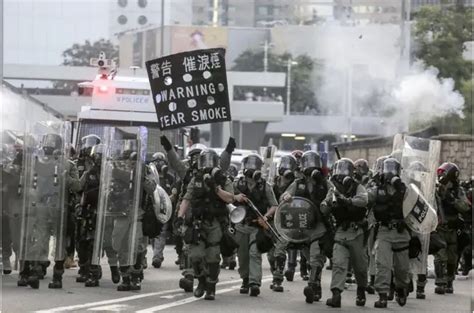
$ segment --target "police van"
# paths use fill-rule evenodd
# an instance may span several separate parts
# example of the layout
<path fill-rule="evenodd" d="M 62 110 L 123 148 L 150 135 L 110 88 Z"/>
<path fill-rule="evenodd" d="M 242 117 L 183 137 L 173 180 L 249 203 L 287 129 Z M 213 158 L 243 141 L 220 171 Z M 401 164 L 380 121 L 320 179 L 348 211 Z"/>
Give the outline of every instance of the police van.
<path fill-rule="evenodd" d="M 124 139 L 135 133 L 138 126 L 145 126 L 148 130 L 148 151 L 151 153 L 162 150 L 159 140 L 160 135 L 165 135 L 182 147 L 185 142 L 184 133 L 177 130 L 165 131 L 159 131 L 157 117 L 152 98 L 148 78 L 133 74 L 140 69 L 136 67 L 131 68 L 132 74 L 128 76 L 120 75 L 113 61 L 105 58 L 105 54 L 101 53 L 99 57 L 91 59 L 91 65 L 98 67 L 98 73 L 93 81 L 79 83 L 79 96 L 90 97 L 90 105 L 82 107 L 78 115 L 78 120 L 74 139 L 76 147 L 80 148 L 80 140 L 83 136 L 94 134 L 102 138 L 105 126 L 114 126 L 118 128 Z"/>

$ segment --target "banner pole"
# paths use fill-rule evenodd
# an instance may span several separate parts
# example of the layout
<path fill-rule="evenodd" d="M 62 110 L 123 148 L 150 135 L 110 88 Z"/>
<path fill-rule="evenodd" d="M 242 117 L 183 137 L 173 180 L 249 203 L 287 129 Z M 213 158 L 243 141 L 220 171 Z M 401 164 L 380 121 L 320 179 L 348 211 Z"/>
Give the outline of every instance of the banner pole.
<path fill-rule="evenodd" d="M 229 121 L 228 123 L 229 129 L 229 131 L 230 137 L 236 138 L 233 136 L 233 128 L 232 121 Z"/>

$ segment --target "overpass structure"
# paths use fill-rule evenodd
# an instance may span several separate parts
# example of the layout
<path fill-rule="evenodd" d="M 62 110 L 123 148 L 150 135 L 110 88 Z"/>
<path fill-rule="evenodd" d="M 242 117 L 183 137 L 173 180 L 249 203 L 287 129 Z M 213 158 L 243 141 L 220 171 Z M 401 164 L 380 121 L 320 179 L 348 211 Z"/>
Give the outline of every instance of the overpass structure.
<path fill-rule="evenodd" d="M 241 147 L 256 148 L 260 145 L 265 135 L 274 136 L 279 136 L 283 133 L 290 133 L 298 135 L 322 135 L 331 134 L 338 135 L 349 134 L 357 136 L 374 136 L 387 133 L 387 127 L 379 117 L 334 116 L 314 115 L 284 115 L 284 103 L 280 101 L 270 101 L 238 100 L 234 99 L 234 88 L 239 86 L 253 88 L 253 87 L 282 88 L 286 87 L 286 74 L 273 72 L 238 72 L 228 71 L 228 86 L 233 122 L 231 128 L 214 125 L 206 125 L 200 126 L 202 132 L 221 133 L 214 145 L 222 143 L 232 130 Z M 78 67 L 38 65 L 4 64 L 4 78 L 8 81 L 57 81 L 80 82 L 93 80 L 97 73 L 97 69 L 93 67 Z M 76 93 L 68 95 L 60 95 L 52 93 L 33 92 L 29 94 L 74 121 L 83 107 L 90 104 L 90 97 L 81 96 Z M 136 76 L 146 78 L 146 71 L 142 69 L 119 69 L 118 76 Z M 150 118 L 156 120 L 156 116 Z"/>

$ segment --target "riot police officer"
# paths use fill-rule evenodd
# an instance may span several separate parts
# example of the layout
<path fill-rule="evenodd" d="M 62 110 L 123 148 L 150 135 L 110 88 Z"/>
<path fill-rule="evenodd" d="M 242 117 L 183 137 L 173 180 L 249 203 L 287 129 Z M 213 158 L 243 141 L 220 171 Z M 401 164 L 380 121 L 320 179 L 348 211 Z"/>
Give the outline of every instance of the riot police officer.
<path fill-rule="evenodd" d="M 267 255 L 273 276 L 273 281 L 270 287 L 273 291 L 279 292 L 283 292 L 283 286 L 282 286 L 284 270 L 286 260 L 287 242 L 278 242 Z M 273 189 L 276 199 L 279 199 L 288 187 L 292 184 L 295 179 L 295 173 L 297 166 L 297 162 L 295 157 L 291 155 L 286 155 L 282 157 L 278 166 L 278 174 L 273 185 Z M 291 255 L 295 257 L 294 262 L 288 270 L 288 274 L 294 276 L 297 250 L 295 249 L 291 249 L 292 251 Z M 287 252 L 290 256 L 290 251 Z"/>
<path fill-rule="evenodd" d="M 160 142 L 166 152 L 170 168 L 177 174 L 181 181 L 181 186 L 177 204 L 179 206 L 183 196 L 187 193 L 187 189 L 186 189 L 197 170 L 197 162 L 200 152 L 207 148 L 203 145 L 198 143 L 191 146 L 187 156 L 187 163 L 185 160 L 181 160 L 166 136 L 160 136 Z M 187 292 L 193 292 L 193 287 L 194 273 L 188 257 L 188 246 L 184 245 L 181 237 L 178 242 L 176 249 L 179 256 L 178 258 L 181 262 L 180 266 L 183 270 L 183 278 L 180 279 L 179 284 L 180 288 Z M 232 152 L 233 152 L 236 146 L 235 141 L 231 136 L 225 150 L 223 151 L 219 160 L 221 170 L 226 171 L 230 164 Z"/>
<path fill-rule="evenodd" d="M 366 251 L 366 237 L 367 231 L 366 210 L 368 202 L 367 192 L 364 186 L 358 183 L 353 179 L 354 171 L 354 163 L 349 159 L 343 158 L 334 163 L 333 173 L 331 181 L 334 186 L 329 192 L 321 207 L 324 215 L 332 214 L 336 222 L 336 232 L 334 237 L 332 278 L 331 283 L 332 298 L 329 298 L 326 303 L 329 307 L 341 307 L 341 294 L 344 289 L 344 283 L 347 273 L 349 262 L 351 259 L 357 284 L 356 306 L 364 306 L 366 301 L 365 292 L 367 285 L 367 271 L 368 263 Z"/>
<path fill-rule="evenodd" d="M 81 138 L 80 143 L 80 148 L 77 162 L 77 166 L 79 177 L 82 177 L 83 173 L 87 170 L 89 165 L 90 165 L 89 160 L 91 153 L 92 146 L 93 147 L 101 143 L 101 141 L 100 137 L 94 134 L 90 134 L 85 136 Z"/>
<path fill-rule="evenodd" d="M 374 202 L 373 211 L 377 224 L 375 244 L 375 261 L 376 265 L 375 288 L 379 296 L 379 300 L 373 305 L 377 308 L 387 308 L 388 293 L 391 287 L 392 267 L 395 286 L 396 298 L 397 303 L 401 306 L 405 305 L 407 300 L 408 286 L 410 280 L 409 275 L 409 256 L 408 252 L 410 237 L 409 231 L 404 220 L 403 211 L 403 201 L 406 191 L 406 187 L 400 177 L 401 167 L 399 162 L 395 159 L 389 157 L 383 161 L 383 168 L 380 183 L 374 186 L 369 188 L 369 193 Z"/>
<path fill-rule="evenodd" d="M 447 244 L 446 248 L 439 250 L 435 257 L 434 261 L 436 278 L 435 283 L 436 284 L 435 293 L 437 294 L 454 293 L 453 282 L 457 268 L 457 231 L 459 223 L 458 215 L 465 213 L 469 210 L 468 202 L 465 193 L 459 184 L 459 169 L 455 163 L 445 162 L 437 169 L 438 180 L 438 184 L 436 192 L 436 200 L 438 208 L 438 216 L 440 216 L 440 221 L 436 231 Z"/>
<path fill-rule="evenodd" d="M 376 221 L 373 213 L 373 209 L 374 199 L 369 195 L 369 200 L 367 216 L 368 225 L 369 231 L 369 235 L 367 249 L 368 247 L 369 265 L 369 273 L 370 277 L 368 285 L 366 290 L 368 294 L 375 294 L 375 252 L 374 248 L 375 238 L 375 229 Z M 367 184 L 366 187 L 369 191 L 370 188 L 380 184 L 381 179 L 383 172 L 383 164 L 384 160 L 388 158 L 388 156 L 382 156 L 377 159 L 373 166 L 372 175 Z"/>
<path fill-rule="evenodd" d="M 256 212 L 255 212 L 248 206 L 246 217 L 243 222 L 236 225 L 236 240 L 239 244 L 238 252 L 239 270 L 239 274 L 243 281 L 240 290 L 240 294 L 248 294 L 250 289 L 250 296 L 259 296 L 262 276 L 262 254 L 257 247 L 256 237 L 260 227 L 265 227 L 265 224 L 274 213 L 278 204 L 271 186 L 262 177 L 261 172 L 263 161 L 259 155 L 255 154 L 250 154 L 242 159 L 242 167 L 244 175 L 234 182 L 235 201 L 241 203 L 245 203 L 247 199 L 251 200 L 265 220 L 260 220 Z"/>
<path fill-rule="evenodd" d="M 233 254 L 229 256 L 222 256 L 222 261 L 221 268 L 223 269 L 227 268 L 230 270 L 234 270 L 237 264 L 236 257 L 236 253 L 234 253 L 238 250 L 235 250 Z M 230 165 L 227 171 L 227 175 L 229 179 L 233 182 L 235 180 L 239 173 L 237 166 L 234 164 L 230 164 Z"/>
<path fill-rule="evenodd" d="M 178 195 L 178 191 L 175 178 L 169 171 L 168 162 L 166 157 L 164 153 L 160 152 L 157 152 L 153 154 L 151 162 L 153 162 L 158 170 L 160 185 L 166 192 L 170 197 L 173 206 L 177 205 L 176 204 Z M 160 268 L 162 263 L 164 259 L 163 254 L 163 250 L 164 250 L 171 225 L 170 223 L 164 224 L 161 232 L 159 236 L 153 239 L 153 255 L 152 264 L 154 268 Z"/>
<path fill-rule="evenodd" d="M 329 248 L 325 245 L 329 242 L 323 239 L 328 229 L 327 224 L 323 219 L 320 209 L 321 204 L 327 195 L 329 188 L 327 180 L 323 174 L 320 155 L 316 152 L 312 151 L 307 151 L 302 156 L 300 160 L 301 172 L 304 176 L 295 180 L 288 188 L 282 196 L 282 201 L 290 201 L 293 196 L 303 197 L 311 201 L 315 205 L 314 212 L 316 216 L 316 224 L 312 225 L 312 229 L 309 242 L 307 242 L 303 248 L 303 252 L 309 261 L 311 269 L 308 285 L 304 290 L 304 293 L 307 303 L 312 303 L 320 300 L 322 295 L 321 284 L 321 279 L 322 269 L 326 260 L 325 252 L 323 250 Z"/>
<path fill-rule="evenodd" d="M 234 199 L 232 184 L 221 171 L 218 167 L 219 158 L 216 152 L 210 149 L 206 149 L 199 154 L 198 165 L 198 171 L 191 180 L 181 203 L 176 224 L 179 227 L 183 225 L 186 212 L 191 208 L 191 219 L 184 236 L 186 243 L 190 245 L 189 257 L 194 269 L 194 275 L 198 280 L 198 285 L 194 291 L 194 296 L 200 298 L 206 293 L 205 300 L 215 300 L 215 289 L 218 278 L 220 258 L 220 243 L 222 236 L 222 232 L 221 225 L 218 218 L 225 216 L 227 214 L 226 203 L 232 203 Z"/>

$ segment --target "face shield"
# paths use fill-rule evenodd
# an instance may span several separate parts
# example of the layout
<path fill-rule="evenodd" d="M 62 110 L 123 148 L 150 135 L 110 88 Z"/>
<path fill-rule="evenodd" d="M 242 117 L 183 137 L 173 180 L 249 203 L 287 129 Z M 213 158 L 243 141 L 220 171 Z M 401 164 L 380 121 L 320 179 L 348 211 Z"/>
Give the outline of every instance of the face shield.
<path fill-rule="evenodd" d="M 244 174 L 247 178 L 250 178 L 255 180 L 259 180 L 261 177 L 261 169 L 263 165 L 263 162 L 259 155 L 253 154 L 249 155 L 242 160 L 242 166 Z"/>
<path fill-rule="evenodd" d="M 218 167 L 219 162 L 219 158 L 215 151 L 211 150 L 203 150 L 199 155 L 198 164 L 198 168 L 202 170 L 212 169 Z"/>
<path fill-rule="evenodd" d="M 294 171 L 295 171 L 297 167 L 296 160 L 293 156 L 289 155 L 281 157 L 280 164 L 279 163 L 278 171 L 279 175 L 284 177 L 288 179 L 290 179 L 294 178 Z"/>
<path fill-rule="evenodd" d="M 100 144 L 93 146 L 91 149 L 90 157 L 96 166 L 100 166 L 101 164 L 102 157 L 106 152 L 106 148 L 104 144 Z"/>
<path fill-rule="evenodd" d="M 62 138 L 57 134 L 47 134 L 43 136 L 41 143 L 41 145 L 46 155 L 51 155 L 54 153 L 61 153 L 62 142 Z"/>
<path fill-rule="evenodd" d="M 318 153 L 317 153 L 313 151 L 306 151 L 302 156 L 300 160 L 300 163 L 302 171 L 306 173 L 308 170 L 321 169 L 322 167 L 321 159 Z"/>

